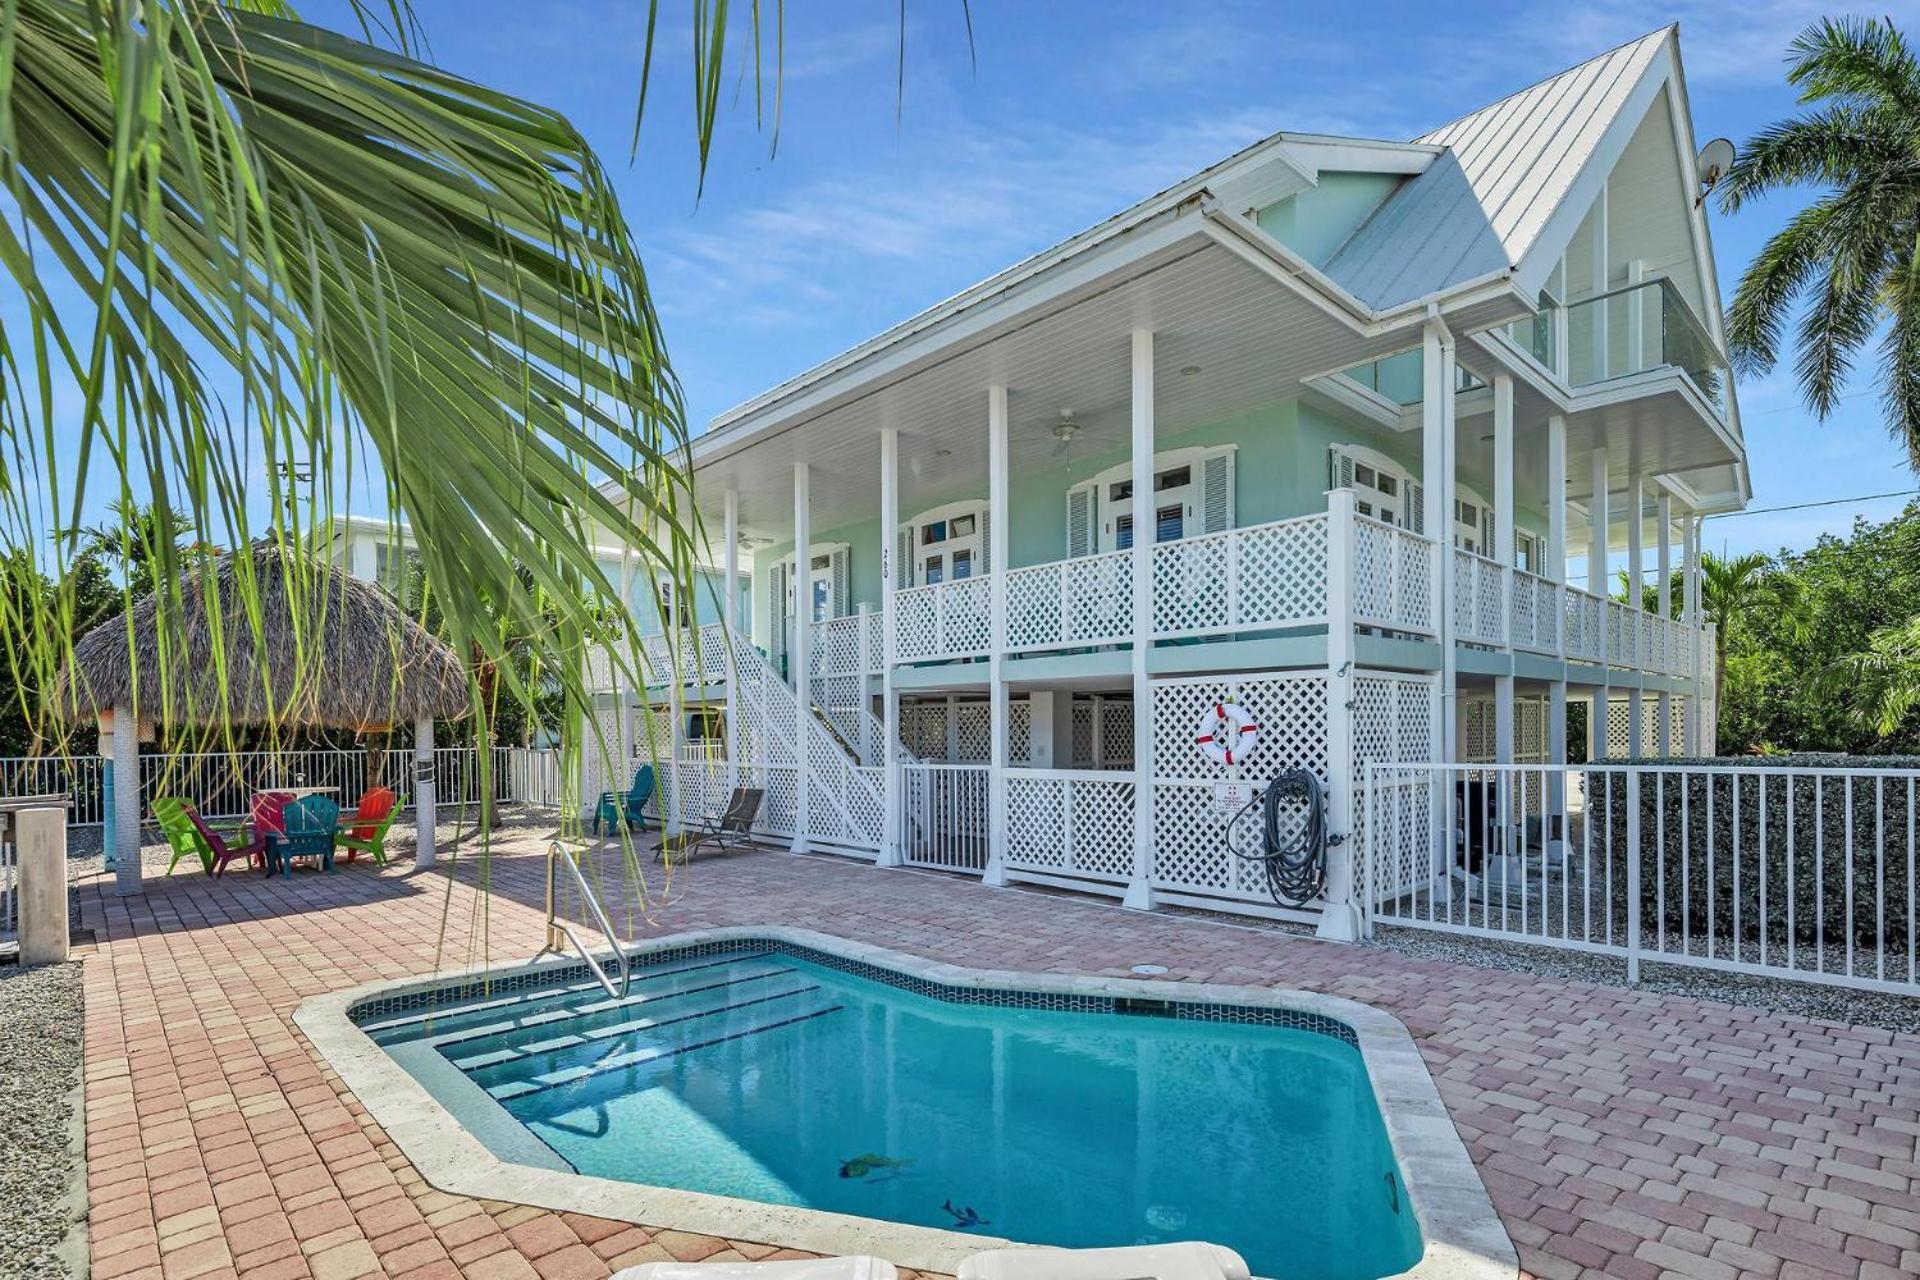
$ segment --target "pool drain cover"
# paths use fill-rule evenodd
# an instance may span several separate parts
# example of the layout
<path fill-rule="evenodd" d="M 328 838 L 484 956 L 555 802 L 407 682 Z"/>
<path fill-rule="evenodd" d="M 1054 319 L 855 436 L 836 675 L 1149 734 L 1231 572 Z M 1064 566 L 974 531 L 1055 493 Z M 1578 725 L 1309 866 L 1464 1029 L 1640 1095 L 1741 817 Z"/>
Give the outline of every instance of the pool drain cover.
<path fill-rule="evenodd" d="M 1134 964 L 1130 971 L 1134 974 L 1144 976 L 1152 976 L 1163 975 L 1169 972 L 1167 966 L 1156 964 Z"/>

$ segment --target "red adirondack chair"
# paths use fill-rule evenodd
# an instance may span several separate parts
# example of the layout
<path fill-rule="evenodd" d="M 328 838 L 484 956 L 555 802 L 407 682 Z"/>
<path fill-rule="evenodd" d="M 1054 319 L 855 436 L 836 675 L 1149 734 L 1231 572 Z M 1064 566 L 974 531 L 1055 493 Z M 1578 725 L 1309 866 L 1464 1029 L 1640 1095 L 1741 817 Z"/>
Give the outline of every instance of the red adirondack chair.
<path fill-rule="evenodd" d="M 289 797 L 264 791 L 255 796 L 251 816 L 245 830 L 249 837 L 248 843 L 241 845 L 236 841 L 232 842 L 208 825 L 196 807 L 186 806 L 187 816 L 213 852 L 212 874 L 222 875 L 227 862 L 239 859 L 250 859 L 255 865 L 265 867 L 266 843 L 268 835 L 284 829 L 283 809 Z"/>
<path fill-rule="evenodd" d="M 378 865 L 385 866 L 384 837 L 395 815 L 396 795 L 389 787 L 379 786 L 364 792 L 352 817 L 343 816 L 340 820 L 343 831 L 336 841 L 336 847 L 347 851 L 346 861 L 352 863 L 360 851 L 367 851 Z"/>

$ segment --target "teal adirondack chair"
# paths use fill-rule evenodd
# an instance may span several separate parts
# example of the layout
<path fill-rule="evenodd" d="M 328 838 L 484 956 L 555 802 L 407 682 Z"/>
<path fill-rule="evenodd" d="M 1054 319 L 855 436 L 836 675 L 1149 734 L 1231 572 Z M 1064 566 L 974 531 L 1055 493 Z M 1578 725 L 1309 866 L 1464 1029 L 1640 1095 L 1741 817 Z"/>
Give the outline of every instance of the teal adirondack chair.
<path fill-rule="evenodd" d="M 603 793 L 599 800 L 593 824 L 594 835 L 602 834 L 603 823 L 609 833 L 622 823 L 636 829 L 645 830 L 644 807 L 650 798 L 654 788 L 654 772 L 651 764 L 643 764 L 636 770 L 630 789 L 624 796 L 612 791 Z"/>
<path fill-rule="evenodd" d="M 283 812 L 284 830 L 268 839 L 269 871 L 277 865 L 284 877 L 290 876 L 292 860 L 301 856 L 318 859 L 324 871 L 331 871 L 339 818 L 339 806 L 327 796 L 315 794 L 287 805 Z"/>

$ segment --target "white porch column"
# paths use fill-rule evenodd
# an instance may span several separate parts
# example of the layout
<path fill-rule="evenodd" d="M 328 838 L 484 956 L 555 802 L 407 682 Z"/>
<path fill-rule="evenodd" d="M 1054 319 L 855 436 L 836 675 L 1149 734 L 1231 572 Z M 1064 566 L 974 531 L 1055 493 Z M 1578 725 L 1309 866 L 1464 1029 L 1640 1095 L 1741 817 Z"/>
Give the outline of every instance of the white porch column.
<path fill-rule="evenodd" d="M 1006 576 L 1002 569 L 1008 561 L 1008 412 L 1007 389 L 1003 384 L 988 387 L 988 455 L 989 489 L 987 542 L 993 561 L 982 566 L 989 576 L 990 630 L 989 665 L 990 732 L 989 815 L 988 861 L 983 879 L 990 886 L 1004 886 L 1007 882 L 1004 862 L 1007 844 L 1009 733 L 1009 704 L 1004 672 L 1006 605 Z"/>
<path fill-rule="evenodd" d="M 1608 570 L 1610 531 L 1610 473 L 1606 450 L 1604 444 L 1594 449 L 1590 457 L 1590 486 L 1587 591 L 1601 601 L 1599 636 L 1601 683 L 1595 687 L 1589 721 L 1589 761 L 1605 760 L 1608 755 L 1607 717 L 1610 694 L 1608 681 L 1612 659 L 1609 642 L 1610 630 L 1607 601 L 1610 597 Z"/>
<path fill-rule="evenodd" d="M 1357 788 L 1363 784 L 1353 769 L 1353 685 L 1354 633 L 1352 601 L 1356 498 L 1352 488 L 1339 488 L 1327 492 L 1328 523 L 1326 596 L 1328 621 L 1327 658 L 1327 759 L 1326 828 L 1329 835 L 1344 838 L 1327 849 L 1326 904 L 1316 928 L 1317 937 L 1344 942 L 1356 941 L 1360 935 L 1360 918 L 1354 892 L 1353 860 L 1359 853 L 1351 839 Z"/>
<path fill-rule="evenodd" d="M 1148 911 L 1155 905 L 1150 880 L 1152 871 L 1154 794 L 1153 789 L 1152 692 L 1147 663 L 1152 643 L 1152 559 L 1156 526 L 1153 501 L 1154 413 L 1154 336 L 1151 330 L 1135 329 L 1131 345 L 1131 427 L 1133 639 L 1130 656 L 1135 724 L 1133 765 L 1135 780 L 1134 867 L 1123 901 L 1126 907 Z"/>
<path fill-rule="evenodd" d="M 894 597 L 898 573 L 896 539 L 899 522 L 898 459 L 898 430 L 890 426 L 881 429 L 879 563 L 881 567 L 882 646 L 881 663 L 883 699 L 883 828 L 877 864 L 884 867 L 903 866 L 902 840 L 904 779 L 900 757 L 900 700 L 894 681 L 895 614 Z"/>
<path fill-rule="evenodd" d="M 1494 437 L 1494 543 L 1489 553 L 1500 567 L 1502 632 L 1508 638 L 1508 661 L 1511 665 L 1511 597 L 1515 554 L 1514 539 L 1514 460 L 1513 383 L 1510 375 L 1496 375 L 1492 381 Z M 1514 761 L 1515 703 L 1515 681 L 1509 664 L 1508 672 L 1494 677 L 1495 721 L 1495 763 L 1510 764 Z"/>
<path fill-rule="evenodd" d="M 1567 462 L 1565 418 L 1552 414 L 1547 421 L 1546 494 L 1548 525 L 1543 574 L 1559 588 L 1553 595 L 1554 607 L 1562 611 L 1556 619 L 1557 653 L 1561 659 L 1558 677 L 1549 683 L 1548 730 L 1549 763 L 1564 766 L 1568 754 L 1567 701 L 1568 689 L 1565 675 L 1566 635 L 1563 599 L 1566 577 L 1566 496 Z M 1547 785 L 1550 826 L 1548 852 L 1555 857 L 1564 857 L 1565 805 L 1565 774 L 1550 771 Z"/>
<path fill-rule="evenodd" d="M 423 870 L 434 865 L 436 854 L 437 809 L 434 774 L 434 725 L 431 717 L 424 717 L 416 721 L 414 739 L 414 795 L 416 830 L 415 867 Z M 594 803 L 596 797 L 588 797 L 588 803 Z M 583 746 L 583 752 L 591 748 Z"/>
<path fill-rule="evenodd" d="M 1671 629 L 1666 627 L 1666 621 L 1672 617 L 1674 601 L 1671 590 L 1671 551 L 1672 499 L 1670 493 L 1663 488 L 1657 499 L 1657 563 L 1658 583 L 1657 610 L 1664 636 L 1671 636 Z M 1664 758 L 1675 754 L 1671 731 L 1672 693 L 1664 687 L 1657 698 L 1656 747 L 1658 755 Z M 1668 669 L 1661 672 L 1663 680 L 1671 679 Z"/>
<path fill-rule="evenodd" d="M 730 486 L 725 492 L 723 513 L 724 597 L 722 612 L 727 678 L 725 739 L 728 762 L 729 791 L 740 786 L 741 768 L 737 693 L 738 673 L 735 667 L 735 646 L 740 633 L 739 602 L 739 494 Z"/>
<path fill-rule="evenodd" d="M 116 890 L 121 895 L 131 895 L 143 892 L 141 858 L 141 802 L 142 790 L 139 763 L 139 735 L 137 723 L 131 706 L 119 705 L 101 724 L 102 754 L 110 757 L 113 773 L 113 850 Z"/>
<path fill-rule="evenodd" d="M 1440 651 L 1440 690 L 1435 706 L 1431 739 L 1442 762 L 1458 760 L 1457 693 L 1457 662 L 1453 624 L 1455 580 L 1452 535 L 1455 478 L 1456 420 L 1454 390 L 1455 339 L 1441 318 L 1433 312 L 1423 329 L 1422 471 L 1430 526 L 1425 532 L 1436 541 L 1432 594 L 1436 605 L 1436 628 Z"/>
<path fill-rule="evenodd" d="M 791 617 L 792 635 L 789 650 L 789 664 L 797 714 L 793 735 L 795 758 L 796 790 L 795 828 L 791 843 L 792 852 L 806 852 L 810 825 L 810 773 L 808 745 L 811 728 L 810 627 L 812 608 L 810 529 L 810 464 L 798 460 L 793 467 L 794 574 L 793 581 L 795 604 Z"/>
<path fill-rule="evenodd" d="M 1636 468 L 1629 478 L 1626 509 L 1628 546 L 1628 609 L 1634 616 L 1629 619 L 1635 629 L 1634 657 L 1636 666 L 1635 679 L 1628 692 L 1628 758 L 1640 759 L 1647 751 L 1644 736 L 1644 697 L 1642 685 L 1647 664 L 1647 654 L 1642 652 L 1644 635 L 1638 615 L 1644 612 L 1644 478 Z"/>

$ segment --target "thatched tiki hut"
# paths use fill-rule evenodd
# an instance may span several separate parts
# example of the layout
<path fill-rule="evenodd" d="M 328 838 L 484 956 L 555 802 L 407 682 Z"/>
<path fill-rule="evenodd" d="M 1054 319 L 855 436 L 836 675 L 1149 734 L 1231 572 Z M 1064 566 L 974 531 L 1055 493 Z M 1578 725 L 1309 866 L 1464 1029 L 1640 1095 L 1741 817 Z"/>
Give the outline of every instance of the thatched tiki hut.
<path fill-rule="evenodd" d="M 339 566 L 284 552 L 264 542 L 243 553 L 221 557 L 210 570 L 193 569 L 178 590 L 150 595 L 82 637 L 56 683 L 54 711 L 76 722 L 95 720 L 118 783 L 108 818 L 121 893 L 140 891 L 140 741 L 154 741 L 156 726 L 265 725 L 279 729 L 342 728 L 363 732 L 414 723 L 415 775 L 413 791 L 420 834 L 417 861 L 428 866 L 433 857 L 432 721 L 465 714 L 469 704 L 467 675 L 454 650 L 422 629 L 377 585 L 354 578 Z"/>

